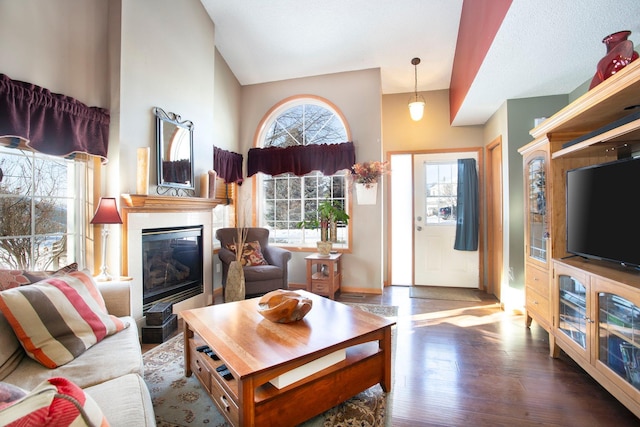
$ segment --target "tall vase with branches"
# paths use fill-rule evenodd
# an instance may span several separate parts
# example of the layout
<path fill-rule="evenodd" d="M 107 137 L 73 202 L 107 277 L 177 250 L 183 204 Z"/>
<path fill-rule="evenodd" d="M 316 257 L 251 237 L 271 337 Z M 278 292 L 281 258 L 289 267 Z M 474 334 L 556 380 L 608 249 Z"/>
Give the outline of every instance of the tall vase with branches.
<path fill-rule="evenodd" d="M 246 295 L 245 281 L 244 272 L 242 264 L 242 258 L 245 245 L 247 238 L 248 228 L 237 224 L 236 231 L 236 237 L 234 238 L 235 252 L 235 261 L 232 261 L 229 265 L 225 287 L 224 302 L 230 302 L 244 300 Z"/>

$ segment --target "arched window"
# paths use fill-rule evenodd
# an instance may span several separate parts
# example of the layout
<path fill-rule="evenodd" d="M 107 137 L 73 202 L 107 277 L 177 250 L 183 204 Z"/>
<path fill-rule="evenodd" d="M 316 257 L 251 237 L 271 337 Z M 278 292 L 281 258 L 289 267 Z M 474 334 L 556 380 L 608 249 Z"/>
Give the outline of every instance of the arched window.
<path fill-rule="evenodd" d="M 257 175 L 258 224 L 269 229 L 271 241 L 277 244 L 315 247 L 315 242 L 320 240 L 320 230 L 313 226 L 318 220 L 318 206 L 327 200 L 341 207 L 349 215 L 349 203 L 345 169 L 330 176 L 325 176 L 321 172 L 315 171 L 301 177 L 288 173 L 275 176 L 266 175 L 261 173 Z M 305 146 L 315 144 L 334 144 L 350 141 L 350 132 L 343 116 L 337 108 L 327 100 L 314 96 L 297 96 L 282 101 L 269 111 L 263 120 L 257 138 L 257 145 L 262 148 L 277 147 Z M 348 223 L 341 223 L 338 227 L 335 248 L 348 248 Z"/>

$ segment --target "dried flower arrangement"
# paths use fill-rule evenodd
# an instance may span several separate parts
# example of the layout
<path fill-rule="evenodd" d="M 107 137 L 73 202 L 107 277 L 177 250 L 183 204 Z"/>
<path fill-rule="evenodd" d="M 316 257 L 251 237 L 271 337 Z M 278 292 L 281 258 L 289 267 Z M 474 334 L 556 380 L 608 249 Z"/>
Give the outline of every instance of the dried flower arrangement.
<path fill-rule="evenodd" d="M 237 227 L 236 230 L 237 235 L 234 239 L 235 249 L 236 247 L 235 253 L 236 261 L 241 264 L 245 244 L 247 239 L 248 229 L 245 227 Z"/>
<path fill-rule="evenodd" d="M 369 162 L 357 163 L 352 166 L 351 174 L 355 183 L 365 184 L 365 187 L 368 187 L 372 184 L 377 183 L 379 178 L 384 174 L 389 172 L 388 168 L 388 162 L 373 161 Z"/>

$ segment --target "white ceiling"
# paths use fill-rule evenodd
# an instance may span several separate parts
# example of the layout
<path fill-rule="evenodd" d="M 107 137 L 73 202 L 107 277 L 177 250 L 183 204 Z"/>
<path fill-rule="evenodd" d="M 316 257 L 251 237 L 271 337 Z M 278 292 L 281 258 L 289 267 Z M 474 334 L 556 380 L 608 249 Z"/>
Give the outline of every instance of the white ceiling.
<path fill-rule="evenodd" d="M 410 58 L 421 57 L 421 63 L 418 67 L 418 92 L 449 88 L 463 0 L 200 0 L 215 24 L 216 46 L 241 84 L 248 85 L 302 77 L 374 68 L 381 68 L 382 94 L 407 93 L 414 91 L 414 71 Z M 607 51 L 601 41 L 608 34 L 622 30 L 632 30 L 631 40 L 638 46 L 640 39 L 640 0 L 514 0 L 453 124 L 462 125 L 484 124 L 506 99 L 512 99 L 569 93 L 593 76 L 597 63 Z"/>

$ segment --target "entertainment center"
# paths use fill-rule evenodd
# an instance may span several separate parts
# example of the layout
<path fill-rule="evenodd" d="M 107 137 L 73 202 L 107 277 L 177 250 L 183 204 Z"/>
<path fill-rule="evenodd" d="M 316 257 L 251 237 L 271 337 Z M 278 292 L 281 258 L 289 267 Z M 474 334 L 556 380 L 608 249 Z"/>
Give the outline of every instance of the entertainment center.
<path fill-rule="evenodd" d="M 640 160 L 630 160 L 640 154 L 640 61 L 634 61 L 624 68 L 531 130 L 534 140 L 518 151 L 523 155 L 524 171 L 525 222 L 525 304 L 528 327 L 533 319 L 549 332 L 551 357 L 558 357 L 561 349 L 639 418 L 640 416 L 640 269 L 639 208 L 635 188 L 640 181 L 632 178 Z M 604 179 L 615 185 L 609 193 L 602 183 Z"/>

